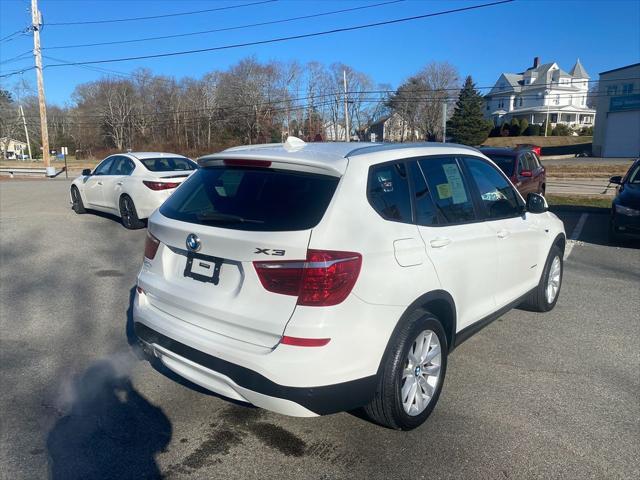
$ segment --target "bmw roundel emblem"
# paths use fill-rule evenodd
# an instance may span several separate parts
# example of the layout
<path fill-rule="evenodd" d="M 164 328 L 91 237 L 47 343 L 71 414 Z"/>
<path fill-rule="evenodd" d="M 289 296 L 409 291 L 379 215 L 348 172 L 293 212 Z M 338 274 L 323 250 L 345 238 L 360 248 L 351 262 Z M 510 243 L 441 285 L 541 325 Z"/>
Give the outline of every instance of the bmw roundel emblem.
<path fill-rule="evenodd" d="M 191 233 L 187 236 L 186 241 L 186 245 L 189 250 L 193 252 L 197 252 L 201 247 L 201 242 L 199 238 L 196 234 Z"/>

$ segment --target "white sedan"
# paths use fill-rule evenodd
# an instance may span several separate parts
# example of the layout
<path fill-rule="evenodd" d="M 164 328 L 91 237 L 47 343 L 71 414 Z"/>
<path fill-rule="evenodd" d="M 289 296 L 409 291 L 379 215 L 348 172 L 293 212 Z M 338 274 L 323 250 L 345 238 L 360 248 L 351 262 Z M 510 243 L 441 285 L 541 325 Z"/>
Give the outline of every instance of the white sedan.
<path fill-rule="evenodd" d="M 197 167 L 196 162 L 177 154 L 152 152 L 130 152 L 108 156 L 92 172 L 88 169 L 83 170 L 82 175 L 72 182 L 70 193 L 72 208 L 78 214 L 85 213 L 87 209 L 95 210 L 119 216 L 127 229 L 136 229 L 145 226 L 142 220 L 149 217 Z"/>

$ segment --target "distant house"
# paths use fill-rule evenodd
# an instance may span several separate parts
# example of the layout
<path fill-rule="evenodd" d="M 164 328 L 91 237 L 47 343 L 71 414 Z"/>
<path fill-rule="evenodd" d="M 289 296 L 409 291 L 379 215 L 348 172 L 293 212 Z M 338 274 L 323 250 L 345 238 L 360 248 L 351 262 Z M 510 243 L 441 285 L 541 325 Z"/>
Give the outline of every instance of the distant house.
<path fill-rule="evenodd" d="M 557 63 L 540 64 L 539 57 L 535 57 L 532 67 L 520 73 L 502 73 L 493 88 L 485 97 L 485 117 L 493 120 L 495 125 L 500 125 L 514 118 L 525 119 L 531 124 L 541 124 L 546 121 L 550 124 L 565 124 L 575 129 L 593 125 L 596 110 L 587 107 L 587 97 L 589 89 L 589 76 L 579 59 L 568 73 L 561 69 Z"/>
<path fill-rule="evenodd" d="M 4 137 L 0 139 L 0 151 L 3 158 L 8 159 L 25 158 L 25 152 L 28 151 L 26 143 L 21 141 L 10 138 Z"/>
<path fill-rule="evenodd" d="M 383 117 L 376 122 L 370 124 L 365 131 L 363 140 L 367 141 L 392 142 L 419 141 L 423 139 L 418 131 L 414 129 L 412 132 L 407 121 L 402 118 L 397 112 L 390 115 Z"/>
<path fill-rule="evenodd" d="M 337 124 L 332 121 L 329 121 L 324 123 L 322 128 L 323 132 L 323 137 L 324 141 L 346 141 L 345 132 L 345 128 L 343 124 L 337 123 Z"/>

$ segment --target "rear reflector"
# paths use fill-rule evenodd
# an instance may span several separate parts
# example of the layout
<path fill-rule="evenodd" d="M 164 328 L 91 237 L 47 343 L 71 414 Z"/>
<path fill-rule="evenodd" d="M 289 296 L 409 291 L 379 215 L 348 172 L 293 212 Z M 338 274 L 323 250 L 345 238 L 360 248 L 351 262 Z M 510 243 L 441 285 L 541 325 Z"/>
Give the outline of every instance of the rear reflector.
<path fill-rule="evenodd" d="M 270 167 L 272 162 L 263 160 L 255 160 L 233 159 L 226 159 L 223 161 L 225 165 L 230 166 L 255 167 Z"/>
<path fill-rule="evenodd" d="M 280 343 L 286 345 L 306 347 L 318 347 L 323 346 L 329 343 L 330 339 L 328 338 L 319 338 L 315 339 L 311 338 L 302 338 L 286 336 L 283 336 Z"/>
<path fill-rule="evenodd" d="M 145 243 L 144 257 L 151 260 L 155 257 L 160 243 L 158 239 L 148 232 L 147 233 Z"/>
<path fill-rule="evenodd" d="M 144 180 L 143 182 L 146 186 L 152 190 L 157 191 L 171 189 L 176 188 L 181 184 L 178 182 L 162 182 L 150 181 Z"/>
<path fill-rule="evenodd" d="M 297 304 L 307 306 L 329 306 L 338 304 L 345 300 L 354 286 L 359 274 L 362 258 L 359 253 L 338 251 L 308 250 L 306 260 L 254 262 L 254 266 L 264 288 L 271 292 L 298 297 Z"/>

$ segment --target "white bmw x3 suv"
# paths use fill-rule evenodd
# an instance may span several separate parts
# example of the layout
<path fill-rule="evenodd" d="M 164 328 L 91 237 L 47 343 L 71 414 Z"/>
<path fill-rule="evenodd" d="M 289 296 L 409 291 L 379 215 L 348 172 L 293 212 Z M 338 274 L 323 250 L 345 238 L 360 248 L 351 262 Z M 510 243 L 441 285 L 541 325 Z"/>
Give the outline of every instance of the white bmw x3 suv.
<path fill-rule="evenodd" d="M 108 156 L 92 171 L 88 169 L 83 170 L 82 175 L 74 180 L 70 188 L 70 198 L 73 210 L 80 215 L 88 209 L 100 211 L 120 216 L 123 226 L 129 229 L 138 229 L 144 226 L 143 220 L 149 217 L 198 166 L 191 160 L 178 154 L 155 152 L 131 152 Z"/>
<path fill-rule="evenodd" d="M 444 381 L 448 354 L 466 338 L 511 308 L 523 304 L 536 311 L 549 311 L 557 302 L 562 278 L 565 235 L 562 222 L 548 210 L 543 196 L 531 194 L 526 203 L 499 168 L 477 150 L 463 146 L 439 144 L 393 144 L 312 143 L 290 138 L 285 144 L 238 147 L 198 159 L 200 168 L 150 217 L 142 269 L 139 274 L 133 315 L 135 331 L 144 349 L 180 375 L 218 394 L 288 415 L 314 416 L 363 407 L 374 421 L 394 429 L 411 429 L 423 423 L 435 406 Z"/>

